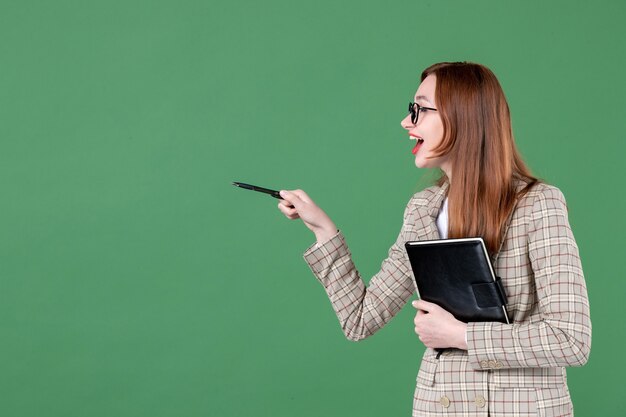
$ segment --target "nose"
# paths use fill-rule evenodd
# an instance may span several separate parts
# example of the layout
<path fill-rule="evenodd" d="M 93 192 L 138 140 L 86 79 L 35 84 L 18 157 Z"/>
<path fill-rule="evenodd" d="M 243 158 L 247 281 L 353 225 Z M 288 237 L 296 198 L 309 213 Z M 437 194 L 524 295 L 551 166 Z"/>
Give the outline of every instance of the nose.
<path fill-rule="evenodd" d="M 411 119 L 411 115 L 409 114 L 401 121 L 401 125 L 405 130 L 409 130 L 415 126 L 412 122 Z"/>

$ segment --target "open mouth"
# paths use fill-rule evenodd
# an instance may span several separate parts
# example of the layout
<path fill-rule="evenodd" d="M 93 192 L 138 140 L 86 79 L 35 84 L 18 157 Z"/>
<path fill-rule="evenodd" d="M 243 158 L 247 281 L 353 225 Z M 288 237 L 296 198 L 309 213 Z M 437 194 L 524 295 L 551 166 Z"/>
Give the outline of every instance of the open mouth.
<path fill-rule="evenodd" d="M 412 154 L 415 155 L 418 151 L 419 149 L 422 145 L 424 141 L 424 140 L 420 138 L 416 138 L 417 140 L 415 145 L 413 149 L 412 150 Z"/>

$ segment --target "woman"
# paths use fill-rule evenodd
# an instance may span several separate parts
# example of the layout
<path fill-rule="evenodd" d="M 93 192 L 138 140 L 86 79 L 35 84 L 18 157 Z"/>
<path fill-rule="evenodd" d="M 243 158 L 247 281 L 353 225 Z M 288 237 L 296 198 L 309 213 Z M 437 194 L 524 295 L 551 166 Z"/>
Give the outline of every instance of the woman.
<path fill-rule="evenodd" d="M 411 297 L 414 287 L 409 263 L 403 245 L 407 241 L 480 236 L 485 240 L 496 274 L 501 277 L 508 299 L 507 310 L 512 324 L 492 322 L 460 322 L 439 306 L 422 300 L 416 301 L 415 332 L 426 347 L 418 375 L 413 405 L 413 416 L 447 415 L 452 416 L 560 416 L 573 414 L 564 367 L 585 365 L 590 352 L 591 330 L 587 293 L 576 243 L 569 225 L 564 197 L 557 188 L 540 182 L 530 174 L 515 147 L 507 102 L 495 75 L 483 65 L 464 63 L 437 63 L 425 70 L 408 115 L 401 123 L 415 142 L 413 152 L 417 168 L 441 168 L 442 174 L 436 185 L 415 194 L 406 207 L 402 229 L 380 269 L 366 288 L 354 265 L 342 234 L 328 216 L 301 190 L 283 191 L 279 209 L 290 219 L 301 218 L 318 240 L 304 255 L 312 271 L 325 288 L 347 338 L 357 340 L 370 336 L 387 323 Z M 453 346 L 440 356 L 435 349 Z"/>

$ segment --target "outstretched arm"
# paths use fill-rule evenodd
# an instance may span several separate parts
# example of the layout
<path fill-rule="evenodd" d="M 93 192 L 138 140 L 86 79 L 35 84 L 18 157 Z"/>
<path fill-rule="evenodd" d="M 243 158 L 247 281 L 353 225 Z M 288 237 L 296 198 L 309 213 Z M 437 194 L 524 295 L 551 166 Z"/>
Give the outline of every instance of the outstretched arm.
<path fill-rule="evenodd" d="M 405 210 L 404 225 L 397 240 L 389 251 L 388 257 L 382 263 L 380 271 L 371 279 L 367 288 L 355 266 L 342 233 L 337 231 L 336 227 L 305 193 L 301 191 L 281 193 L 286 200 L 278 205 L 280 209 L 289 219 L 301 218 L 307 227 L 315 233 L 318 242 L 305 252 L 304 257 L 316 277 L 324 287 L 339 320 L 343 332 L 348 339 L 356 341 L 372 335 L 396 315 L 414 292 L 414 286 L 403 246 L 406 239 L 405 228 L 410 216 L 409 210 Z M 288 205 L 295 206 L 291 210 Z"/>

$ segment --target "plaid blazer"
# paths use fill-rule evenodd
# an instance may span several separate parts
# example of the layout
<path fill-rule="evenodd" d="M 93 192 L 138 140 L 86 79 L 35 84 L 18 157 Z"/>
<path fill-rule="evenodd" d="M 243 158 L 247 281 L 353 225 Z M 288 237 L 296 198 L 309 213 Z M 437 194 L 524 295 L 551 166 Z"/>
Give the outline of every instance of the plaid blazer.
<path fill-rule="evenodd" d="M 585 365 L 590 352 L 591 332 L 588 297 L 577 246 L 569 224 L 565 200 L 559 189 L 540 182 L 519 200 L 508 220 L 503 241 L 498 253 L 492 260 L 497 275 L 501 277 L 508 299 L 507 310 L 512 324 L 489 322 L 469 323 L 467 331 L 468 350 L 447 350 L 438 357 L 435 351 L 429 348 L 425 351 L 417 377 L 413 405 L 413 416 L 568 416 L 573 414 L 564 367 Z M 414 195 L 407 205 L 401 230 L 380 269 L 366 287 L 352 261 L 350 252 L 340 231 L 326 243 L 311 246 L 304 254 L 305 260 L 325 289 L 347 338 L 355 341 L 370 336 L 385 325 L 405 304 L 415 291 L 411 269 L 404 247 L 405 241 L 440 239 L 435 219 L 447 193 L 448 184 L 428 188 Z"/>

